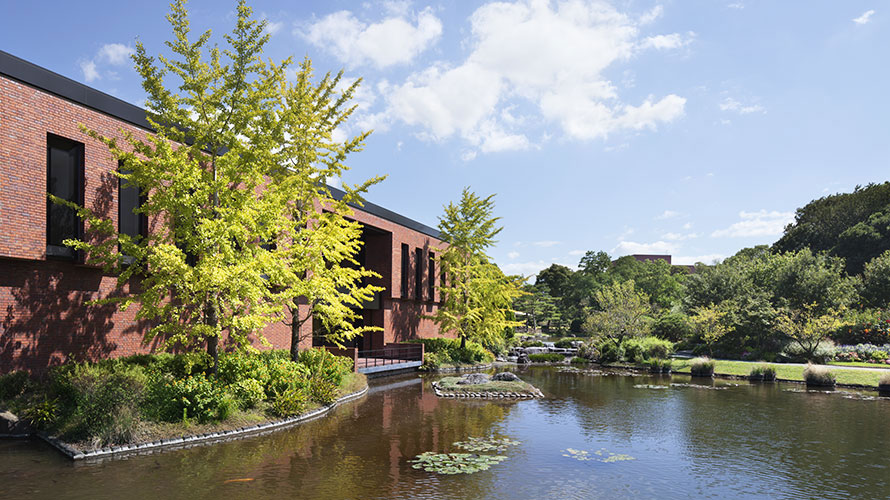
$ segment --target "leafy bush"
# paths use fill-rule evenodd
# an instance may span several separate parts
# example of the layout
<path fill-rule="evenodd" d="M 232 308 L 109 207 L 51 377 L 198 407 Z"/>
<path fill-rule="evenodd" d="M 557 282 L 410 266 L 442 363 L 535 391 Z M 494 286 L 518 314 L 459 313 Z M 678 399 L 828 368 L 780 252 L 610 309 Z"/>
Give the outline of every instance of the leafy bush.
<path fill-rule="evenodd" d="M 596 347 L 596 349 L 599 353 L 599 361 L 602 363 L 609 363 L 618 361 L 625 358 L 625 353 L 624 346 L 607 339 L 600 342 Z"/>
<path fill-rule="evenodd" d="M 829 370 L 823 366 L 808 364 L 803 373 L 803 377 L 807 385 L 820 386 L 832 386 L 836 385 L 835 375 Z"/>
<path fill-rule="evenodd" d="M 175 378 L 168 374 L 163 374 L 153 377 L 149 384 L 147 403 L 148 413 L 155 419 L 163 421 L 172 422 L 194 419 L 200 422 L 225 419 L 235 405 L 235 401 L 217 382 L 201 373 L 197 373 L 183 378 Z"/>
<path fill-rule="evenodd" d="M 654 358 L 668 358 L 673 352 L 673 343 L 669 341 L 652 336 L 648 336 L 640 338 L 630 339 L 624 342 L 625 356 L 628 360 L 640 362 L 647 359 Z"/>
<path fill-rule="evenodd" d="M 752 368 L 749 374 L 749 379 L 753 380 L 772 381 L 776 381 L 776 372 L 775 368 L 769 365 L 765 364 L 761 364 Z"/>
<path fill-rule="evenodd" d="M 653 334 L 657 337 L 674 342 L 680 341 L 689 337 L 694 333 L 686 314 L 679 312 L 668 312 L 661 315 L 657 318 L 653 328 Z"/>
<path fill-rule="evenodd" d="M 712 377 L 714 373 L 716 362 L 712 359 L 706 357 L 694 358 L 690 363 L 690 369 L 692 376 L 699 377 Z"/>
<path fill-rule="evenodd" d="M 338 394 L 338 385 L 329 380 L 321 379 L 314 379 L 309 387 L 309 396 L 312 401 L 324 405 L 329 405 L 336 401 Z"/>
<path fill-rule="evenodd" d="M 424 344 L 425 356 L 431 353 L 438 354 L 440 364 L 468 364 L 489 363 L 494 360 L 494 355 L 477 342 L 467 341 L 465 350 L 460 348 L 460 339 L 444 338 L 431 338 L 427 339 L 413 339 L 408 341 L 414 343 L 420 343 Z"/>
<path fill-rule="evenodd" d="M 566 359 L 562 354 L 556 353 L 542 353 L 540 354 L 533 354 L 529 355 L 529 360 L 532 362 L 562 362 Z"/>
<path fill-rule="evenodd" d="M 434 371 L 439 369 L 442 364 L 441 358 L 440 354 L 436 353 L 424 353 L 424 358 L 423 365 L 419 369 L 423 371 Z"/>
<path fill-rule="evenodd" d="M 642 361 L 642 365 L 647 368 L 650 372 L 655 373 L 670 373 L 672 365 L 672 360 L 668 359 L 658 358 L 653 358 Z"/>
<path fill-rule="evenodd" d="M 532 341 L 525 341 L 521 343 L 521 347 L 527 348 L 528 347 L 544 347 L 545 345 L 542 341 L 536 340 Z"/>
<path fill-rule="evenodd" d="M 250 378 L 245 378 L 231 385 L 230 389 L 237 402 L 239 407 L 243 409 L 249 409 L 254 408 L 262 402 L 266 397 L 265 391 L 262 383 L 258 380 Z"/>
<path fill-rule="evenodd" d="M 219 364 L 218 376 L 221 381 L 227 384 L 236 384 L 241 381 L 248 380 L 264 381 L 269 379 L 269 374 L 268 359 L 260 354 L 254 353 L 233 352 L 220 355 Z"/>
<path fill-rule="evenodd" d="M 82 363 L 73 363 L 59 367 L 51 372 L 51 392 L 57 396 L 60 407 L 59 416 L 56 427 L 68 439 L 98 438 L 104 443 L 118 443 L 130 440 L 138 422 L 139 409 L 148 379 L 141 366 L 125 364 L 116 359 L 102 364 Z"/>
<path fill-rule="evenodd" d="M 843 345 L 836 348 L 835 360 L 846 362 L 858 362 L 881 363 L 889 364 L 887 353 L 890 352 L 890 344 L 881 346 L 869 344 L 859 344 L 857 345 Z"/>
<path fill-rule="evenodd" d="M 837 350 L 833 342 L 827 340 L 819 343 L 812 356 L 812 360 L 822 364 L 834 360 Z M 803 348 L 797 343 L 792 342 L 785 346 L 781 353 L 781 357 L 792 362 L 800 362 L 809 361 Z"/>
<path fill-rule="evenodd" d="M 837 343 L 850 345 L 863 344 L 871 344 L 875 345 L 890 344 L 890 310 L 872 309 L 858 310 L 854 309 L 846 314 L 844 318 L 846 325 L 833 332 L 831 336 Z"/>
<path fill-rule="evenodd" d="M 23 371 L 14 371 L 0 376 L 0 401 L 9 400 L 13 399 L 21 395 L 25 390 L 29 382 L 29 376 L 27 372 Z"/>
<path fill-rule="evenodd" d="M 307 406 L 308 396 L 304 388 L 290 387 L 280 393 L 276 393 L 272 400 L 271 410 L 276 415 L 282 417 L 286 417 L 298 415 L 304 412 Z"/>
<path fill-rule="evenodd" d="M 572 358 L 570 362 L 573 364 L 585 364 L 590 362 L 590 360 L 586 358 L 576 356 Z"/>
<path fill-rule="evenodd" d="M 559 340 L 553 345 L 558 348 L 572 348 L 574 347 L 573 343 L 578 341 L 582 341 L 586 339 L 573 337 L 564 338 Z"/>
<path fill-rule="evenodd" d="M 578 356 L 587 360 L 596 360 L 600 358 L 600 353 L 596 346 L 593 342 L 584 342 L 578 349 Z"/>
<path fill-rule="evenodd" d="M 341 356 L 337 356 L 324 349 L 314 348 L 300 352 L 298 359 L 306 368 L 310 374 L 313 381 L 319 379 L 332 383 L 336 388 L 341 382 L 343 377 L 352 371 L 353 368 L 351 359 Z"/>
<path fill-rule="evenodd" d="M 35 429 L 45 429 L 54 423 L 58 417 L 59 407 L 57 400 L 53 399 L 45 398 L 41 401 L 33 403 L 25 408 L 23 416 Z"/>
<path fill-rule="evenodd" d="M 271 399 L 277 394 L 282 394 L 286 392 L 290 389 L 305 389 L 309 383 L 309 372 L 305 365 L 293 362 L 288 359 L 283 359 L 271 356 L 268 360 L 269 379 L 265 388 L 267 397 Z"/>

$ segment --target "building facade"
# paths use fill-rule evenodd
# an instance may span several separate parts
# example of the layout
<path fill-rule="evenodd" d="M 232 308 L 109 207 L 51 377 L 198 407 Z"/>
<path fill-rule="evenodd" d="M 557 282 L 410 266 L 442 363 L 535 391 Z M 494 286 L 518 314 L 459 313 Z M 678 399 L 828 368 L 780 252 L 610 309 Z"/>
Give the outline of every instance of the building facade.
<path fill-rule="evenodd" d="M 158 343 L 143 343 L 146 326 L 135 321 L 133 309 L 121 313 L 115 306 L 88 305 L 88 301 L 127 291 L 116 289 L 116 278 L 86 264 L 60 242 L 65 236 L 82 231 L 80 223 L 55 209 L 47 200 L 47 192 L 72 200 L 112 219 L 123 232 L 144 223 L 132 214 L 133 195 L 121 187 L 112 172 L 118 166 L 104 145 L 90 138 L 78 129 L 81 123 L 105 136 L 122 138 L 122 130 L 143 137 L 152 132 L 142 109 L 1 51 L 0 51 L 0 373 L 21 369 L 40 371 L 71 358 L 82 360 L 150 352 L 160 349 Z M 361 263 L 382 276 L 373 283 L 386 288 L 360 311 L 361 322 L 382 328 L 350 343 L 361 351 L 382 349 L 385 344 L 440 335 L 435 324 L 425 316 L 434 313 L 439 303 L 434 257 L 444 245 L 438 231 L 370 202 L 355 208 L 354 219 L 363 224 Z M 262 332 L 275 348 L 290 348 L 290 329 L 284 323 L 270 325 Z M 306 323 L 302 348 L 312 344 L 312 325 Z M 333 188 L 335 197 L 344 195 Z"/>

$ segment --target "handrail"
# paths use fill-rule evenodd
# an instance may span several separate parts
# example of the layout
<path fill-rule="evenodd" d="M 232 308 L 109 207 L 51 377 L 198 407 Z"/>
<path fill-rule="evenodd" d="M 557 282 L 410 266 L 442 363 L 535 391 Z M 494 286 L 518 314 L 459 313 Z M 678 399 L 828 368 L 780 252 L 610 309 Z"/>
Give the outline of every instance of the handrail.
<path fill-rule="evenodd" d="M 388 345 L 381 349 L 361 350 L 358 354 L 358 359 L 364 359 L 362 366 L 366 368 L 371 367 L 382 366 L 412 361 L 422 361 L 423 355 L 423 347 L 421 343 L 416 345 Z"/>

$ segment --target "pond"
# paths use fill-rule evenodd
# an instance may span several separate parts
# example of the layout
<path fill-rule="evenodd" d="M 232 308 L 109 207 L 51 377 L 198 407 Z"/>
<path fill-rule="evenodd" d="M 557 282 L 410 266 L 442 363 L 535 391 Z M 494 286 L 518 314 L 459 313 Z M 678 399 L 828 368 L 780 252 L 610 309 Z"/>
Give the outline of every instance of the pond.
<path fill-rule="evenodd" d="M 682 376 L 664 377 L 560 371 L 557 367 L 530 367 L 518 373 L 543 391 L 547 398 L 513 403 L 438 399 L 430 386 L 432 378 L 415 375 L 375 379 L 367 397 L 341 406 L 327 417 L 281 432 L 222 444 L 91 463 L 73 463 L 40 441 L 0 440 L 0 498 L 210 498 L 317 498 L 321 499 L 368 498 L 528 499 L 559 498 L 885 498 L 890 483 L 890 399 L 874 397 L 875 393 L 838 390 L 833 393 L 805 392 L 802 385 L 700 380 Z M 452 443 L 488 435 L 520 442 L 499 453 L 507 459 L 475 474 L 441 475 L 412 468 L 411 459 L 424 452 L 461 452 Z"/>

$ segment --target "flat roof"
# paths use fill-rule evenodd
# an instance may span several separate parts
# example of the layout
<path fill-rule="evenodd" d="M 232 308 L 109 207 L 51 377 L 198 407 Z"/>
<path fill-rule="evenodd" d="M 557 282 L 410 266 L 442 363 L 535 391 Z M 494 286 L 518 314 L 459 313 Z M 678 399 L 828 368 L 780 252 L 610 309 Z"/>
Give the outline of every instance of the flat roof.
<path fill-rule="evenodd" d="M 153 130 L 146 118 L 146 111 L 142 108 L 22 59 L 0 49 L 0 73 L 8 77 L 75 103 L 113 117 L 149 131 Z M 438 230 L 370 202 L 365 201 L 362 206 L 350 203 L 354 208 L 427 235 L 441 240 L 441 234 Z M 331 192 L 335 199 L 340 200 L 346 192 L 330 186 Z"/>

